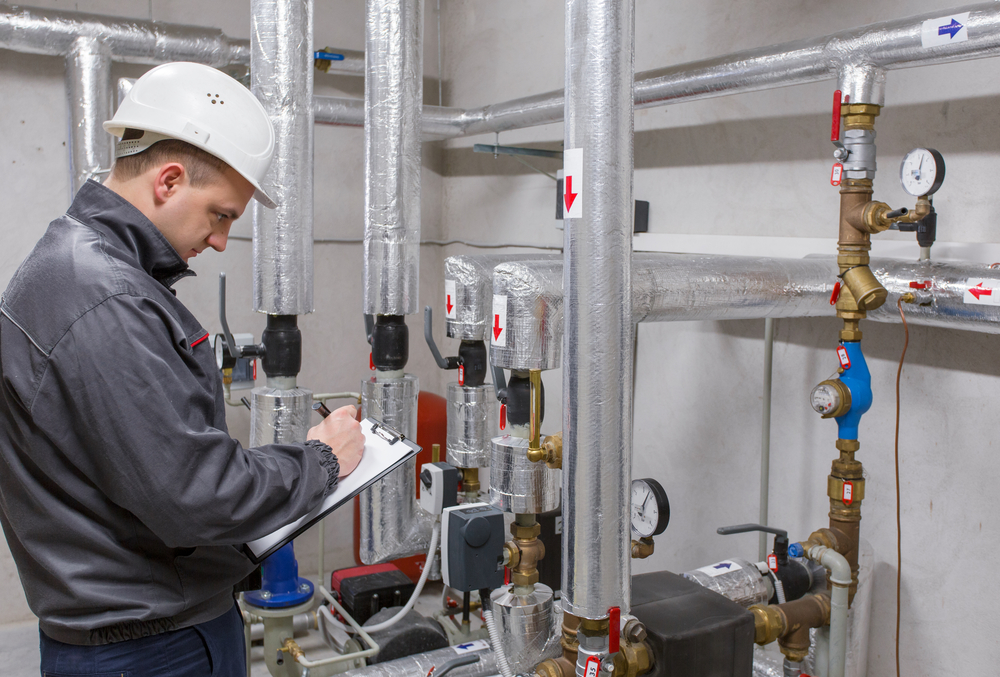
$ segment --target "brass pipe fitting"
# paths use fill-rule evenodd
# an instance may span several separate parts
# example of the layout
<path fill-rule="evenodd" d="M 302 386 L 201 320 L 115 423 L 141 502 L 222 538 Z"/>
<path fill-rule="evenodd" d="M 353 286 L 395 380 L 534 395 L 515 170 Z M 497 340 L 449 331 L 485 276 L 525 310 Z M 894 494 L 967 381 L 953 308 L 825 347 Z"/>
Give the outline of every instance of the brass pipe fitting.
<path fill-rule="evenodd" d="M 480 490 L 481 486 L 479 478 L 479 468 L 464 468 L 459 470 L 462 476 L 463 491 L 467 494 L 477 494 Z"/>
<path fill-rule="evenodd" d="M 844 123 L 845 129 L 859 129 L 870 130 L 874 129 L 874 118 L 879 115 L 881 106 L 874 104 L 850 104 L 841 107 L 841 116 L 844 117 Z"/>
<path fill-rule="evenodd" d="M 538 582 L 539 578 L 537 567 L 539 561 L 544 558 L 545 550 L 544 544 L 538 538 L 540 531 L 540 526 L 531 515 L 532 524 L 520 524 L 516 521 L 512 523 L 510 529 L 515 539 L 504 544 L 505 557 L 511 570 L 510 582 L 516 586 L 531 586 Z"/>
<path fill-rule="evenodd" d="M 631 540 L 631 558 L 636 559 L 645 559 L 654 553 L 654 543 L 652 538 L 648 537 L 644 537 L 639 540 Z"/>
<path fill-rule="evenodd" d="M 541 447 L 540 433 L 542 397 L 541 370 L 534 369 L 529 370 L 530 392 L 529 445 L 527 455 L 530 462 L 538 462 L 545 459 L 545 453 Z"/>
<path fill-rule="evenodd" d="M 777 640 L 785 632 L 785 618 L 778 609 L 776 605 L 753 605 L 748 609 L 753 613 L 755 628 L 755 643 L 763 646 Z"/>
<path fill-rule="evenodd" d="M 630 642 L 623 636 L 618 652 L 615 656 L 614 663 L 614 676 L 619 677 L 637 677 L 649 671 L 652 666 L 652 654 L 646 642 Z"/>
<path fill-rule="evenodd" d="M 562 469 L 562 454 L 563 444 L 562 431 L 546 437 L 542 447 L 545 452 L 545 461 L 548 468 L 555 469 Z"/>
<path fill-rule="evenodd" d="M 829 622 L 830 612 L 830 600 L 828 591 L 813 595 L 808 595 L 795 601 L 774 605 L 755 605 L 750 607 L 755 623 L 755 643 L 765 645 L 777 640 L 782 651 L 790 660 L 801 661 L 808 652 L 809 643 L 808 630 L 815 627 L 821 627 Z"/>
<path fill-rule="evenodd" d="M 584 634 L 592 637 L 608 635 L 610 622 L 608 617 L 600 619 L 593 619 L 581 618 L 579 622 L 578 633 L 582 632 Z"/>
<path fill-rule="evenodd" d="M 297 643 L 292 639 L 286 639 L 281 650 L 289 653 L 293 660 L 297 661 L 305 655 L 304 653 Z"/>
<path fill-rule="evenodd" d="M 840 274 L 842 279 L 856 303 L 858 310 L 866 312 L 880 307 L 886 300 L 888 293 L 871 271 L 868 264 L 861 264 L 849 268 Z"/>
<path fill-rule="evenodd" d="M 839 439 L 835 444 L 841 455 L 833 461 L 828 481 L 828 496 L 830 501 L 829 524 L 830 530 L 844 536 L 842 546 L 835 549 L 842 554 L 851 566 L 852 578 L 849 594 L 849 603 L 852 604 L 858 585 L 860 527 L 862 502 L 865 494 L 865 484 L 863 464 L 855 459 L 855 454 L 860 448 L 859 441 Z M 850 501 L 845 501 L 844 486 L 848 481 L 852 485 Z"/>

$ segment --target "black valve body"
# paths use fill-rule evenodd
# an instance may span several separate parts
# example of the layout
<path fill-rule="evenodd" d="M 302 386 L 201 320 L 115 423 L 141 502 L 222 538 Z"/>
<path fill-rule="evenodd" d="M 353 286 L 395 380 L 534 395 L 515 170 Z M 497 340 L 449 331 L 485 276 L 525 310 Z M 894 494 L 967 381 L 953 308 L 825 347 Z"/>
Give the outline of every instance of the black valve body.
<path fill-rule="evenodd" d="M 774 575 L 782 582 L 784 590 L 786 601 L 791 601 L 801 598 L 811 589 L 812 579 L 806 565 L 794 559 L 789 559 L 785 565 L 780 565 Z M 770 605 L 777 603 L 777 593 L 774 593 L 769 601 Z"/>
<path fill-rule="evenodd" d="M 263 370 L 268 377 L 295 377 L 301 369 L 302 355 L 302 344 L 301 333 L 297 326 L 297 315 L 268 315 L 266 327 L 262 334 L 262 340 L 264 351 L 261 360 Z"/>
<path fill-rule="evenodd" d="M 459 359 L 464 371 L 464 387 L 475 387 L 483 385 L 489 368 L 485 341 L 472 341 L 462 340 L 459 349 Z"/>
<path fill-rule="evenodd" d="M 507 384 L 506 419 L 512 425 L 525 425 L 530 423 L 530 407 L 531 403 L 530 380 L 526 372 L 512 372 Z M 541 407 L 539 413 L 539 425 L 544 418 L 544 384 L 541 395 Z"/>
<path fill-rule="evenodd" d="M 378 315 L 371 336 L 372 352 L 372 361 L 377 370 L 388 371 L 398 371 L 404 369 L 408 359 L 408 329 L 406 325 L 404 316 L 394 315 Z"/>

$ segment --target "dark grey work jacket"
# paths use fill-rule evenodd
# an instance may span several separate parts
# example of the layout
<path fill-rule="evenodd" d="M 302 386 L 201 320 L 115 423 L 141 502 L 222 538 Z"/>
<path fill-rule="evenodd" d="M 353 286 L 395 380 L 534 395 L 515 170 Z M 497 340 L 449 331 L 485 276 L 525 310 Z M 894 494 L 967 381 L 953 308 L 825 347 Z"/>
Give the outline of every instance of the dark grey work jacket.
<path fill-rule="evenodd" d="M 317 506 L 338 474 L 334 457 L 313 443 L 269 445 L 247 450 L 227 433 L 221 380 L 206 330 L 174 295 L 170 285 L 193 272 L 151 222 L 127 201 L 98 183 L 87 182 L 66 215 L 53 222 L 11 281 L 0 307 L 0 518 L 30 606 L 47 636 L 70 644 L 99 644 L 153 634 L 210 620 L 232 608 L 232 588 L 254 568 L 238 546 L 268 533 Z"/>

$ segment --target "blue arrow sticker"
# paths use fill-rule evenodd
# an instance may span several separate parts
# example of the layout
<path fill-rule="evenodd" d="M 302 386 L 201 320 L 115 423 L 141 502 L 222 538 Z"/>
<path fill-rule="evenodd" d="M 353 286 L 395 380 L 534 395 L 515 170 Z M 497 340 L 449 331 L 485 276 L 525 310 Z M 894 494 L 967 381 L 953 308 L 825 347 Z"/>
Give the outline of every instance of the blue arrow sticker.
<path fill-rule="evenodd" d="M 969 12 L 959 13 L 959 14 L 927 20 L 921 24 L 921 43 L 923 48 L 941 47 L 968 40 L 968 34 Z"/>

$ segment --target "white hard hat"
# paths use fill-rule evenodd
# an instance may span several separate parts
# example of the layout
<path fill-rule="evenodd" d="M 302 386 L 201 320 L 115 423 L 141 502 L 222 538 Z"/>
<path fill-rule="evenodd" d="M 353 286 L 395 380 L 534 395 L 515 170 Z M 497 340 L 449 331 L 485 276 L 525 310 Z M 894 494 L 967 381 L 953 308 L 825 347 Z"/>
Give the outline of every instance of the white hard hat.
<path fill-rule="evenodd" d="M 149 71 L 137 80 L 111 120 L 102 123 L 105 130 L 121 139 L 126 129 L 137 129 L 146 132 L 140 139 L 118 141 L 116 148 L 116 158 L 140 153 L 157 141 L 171 138 L 184 141 L 221 159 L 250 182 L 256 188 L 254 198 L 270 209 L 277 205 L 262 189 L 261 183 L 271 163 L 275 141 L 273 127 L 263 107 L 253 94 L 236 80 L 216 69 L 202 64 L 182 62 L 161 65 Z"/>

